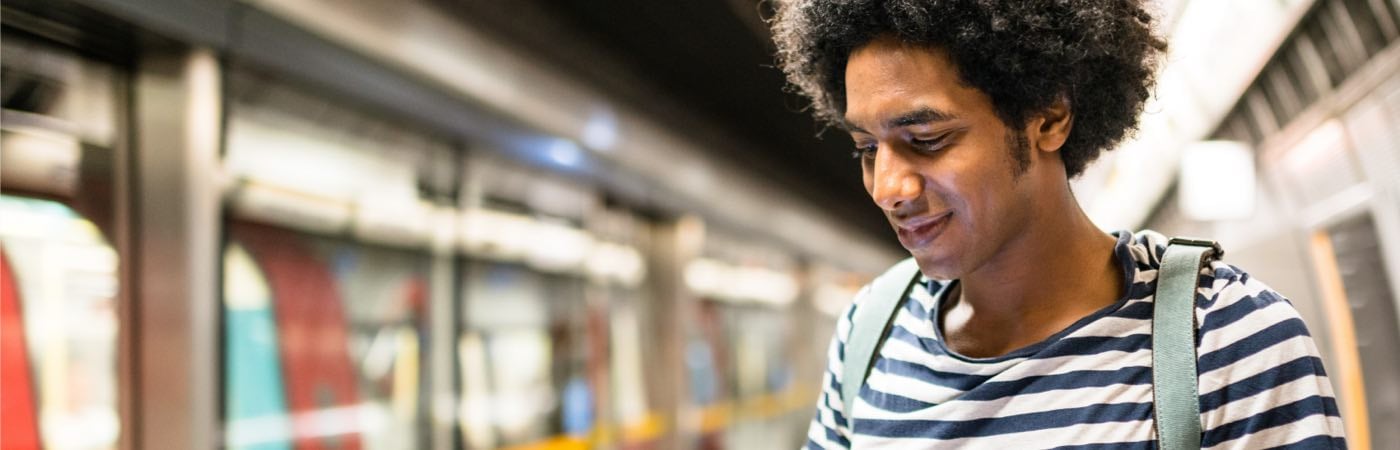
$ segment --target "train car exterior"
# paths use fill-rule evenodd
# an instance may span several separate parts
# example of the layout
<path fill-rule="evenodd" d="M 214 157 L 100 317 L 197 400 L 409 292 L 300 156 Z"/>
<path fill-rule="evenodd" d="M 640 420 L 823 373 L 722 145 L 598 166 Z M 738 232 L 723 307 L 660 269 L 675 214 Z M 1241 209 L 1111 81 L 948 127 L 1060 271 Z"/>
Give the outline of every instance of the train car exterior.
<path fill-rule="evenodd" d="M 582 136 L 557 135 L 512 111 L 494 113 L 474 100 L 441 100 L 461 94 L 396 72 L 394 64 L 313 35 L 283 5 L 254 2 L 201 6 L 96 1 L 5 4 L 3 193 L 0 197 L 6 408 L 3 448 L 617 448 L 626 449 L 790 445 L 774 426 L 800 436 L 816 387 L 795 366 L 814 366 L 825 341 L 809 328 L 828 319 L 812 304 L 808 270 L 860 281 L 897 255 L 856 239 L 821 248 L 784 236 L 756 234 L 740 203 L 676 195 L 663 178 L 592 157 L 610 131 L 591 124 Z M 746 200 L 792 203 L 755 181 L 759 176 L 724 172 L 728 184 L 748 190 Z M 677 144 L 664 130 L 615 119 L 646 134 L 612 136 L 626 145 Z M 817 235 L 839 233 L 800 209 L 778 215 Z M 317 70 L 345 69 L 356 75 L 313 73 L 297 57 L 318 58 Z M 293 49 L 265 50 L 255 42 L 289 37 Z M 723 236 L 746 236 L 745 244 L 715 244 Z"/>

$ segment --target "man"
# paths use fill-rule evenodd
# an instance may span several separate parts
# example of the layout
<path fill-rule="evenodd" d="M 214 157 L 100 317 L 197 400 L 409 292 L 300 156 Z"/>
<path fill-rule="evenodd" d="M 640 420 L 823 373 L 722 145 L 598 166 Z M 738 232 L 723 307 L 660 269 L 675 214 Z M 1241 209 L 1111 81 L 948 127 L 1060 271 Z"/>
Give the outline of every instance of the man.
<path fill-rule="evenodd" d="M 1132 131 L 1150 91 L 1165 43 L 1152 33 L 1153 18 L 1138 1 L 792 0 L 781 3 L 773 25 L 781 65 L 793 85 L 812 100 L 816 117 L 852 136 L 868 193 L 885 214 L 925 277 L 900 305 L 851 411 L 842 410 L 842 365 L 856 303 L 839 322 L 807 448 L 1155 448 L 1150 344 L 1153 295 L 1166 239 L 1156 233 L 1102 232 L 1085 216 L 1067 182 Z M 1202 270 L 1195 309 L 1202 439 L 1204 448 L 1345 448 L 1342 423 L 1318 353 L 1303 323 L 1286 299 L 1235 267 L 1217 261 Z"/>

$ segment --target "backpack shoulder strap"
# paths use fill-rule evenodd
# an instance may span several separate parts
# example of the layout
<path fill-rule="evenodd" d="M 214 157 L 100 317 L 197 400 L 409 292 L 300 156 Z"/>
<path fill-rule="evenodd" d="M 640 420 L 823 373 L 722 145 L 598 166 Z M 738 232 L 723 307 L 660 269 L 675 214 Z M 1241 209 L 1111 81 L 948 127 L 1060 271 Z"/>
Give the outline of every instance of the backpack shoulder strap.
<path fill-rule="evenodd" d="M 1152 331 L 1152 373 L 1155 422 L 1159 447 L 1164 450 L 1199 449 L 1201 440 L 1197 361 L 1195 338 L 1195 302 L 1199 271 L 1202 265 L 1223 255 L 1223 251 L 1215 241 L 1183 238 L 1172 238 L 1163 257 L 1153 304 Z"/>
<path fill-rule="evenodd" d="M 919 270 L 913 258 L 908 258 L 895 265 L 873 281 L 858 302 L 851 321 L 851 328 L 845 346 L 841 391 L 844 415 L 850 420 L 853 405 L 868 374 L 873 358 L 885 337 L 889 325 L 897 310 L 918 280 Z"/>

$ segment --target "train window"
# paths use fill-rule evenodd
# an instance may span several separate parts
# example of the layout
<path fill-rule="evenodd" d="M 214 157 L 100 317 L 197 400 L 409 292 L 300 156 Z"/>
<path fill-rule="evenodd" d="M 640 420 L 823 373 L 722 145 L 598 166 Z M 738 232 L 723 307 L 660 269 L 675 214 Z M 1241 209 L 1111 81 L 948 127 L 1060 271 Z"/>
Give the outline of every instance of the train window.
<path fill-rule="evenodd" d="M 0 194 L 0 287 L 3 357 L 6 444 L 22 449 L 23 443 L 52 448 L 115 448 L 121 427 L 117 406 L 117 289 L 117 253 L 95 225 L 62 203 Z"/>
<path fill-rule="evenodd" d="M 121 321 L 120 253 L 113 238 L 121 233 L 117 223 L 116 166 L 121 159 L 117 152 L 121 73 L 118 68 L 81 57 L 69 50 L 11 33 L 6 30 L 0 50 L 0 84 L 3 88 L 3 109 L 0 113 L 0 262 L 0 395 L 6 408 L 0 414 L 0 448 L 57 448 L 118 449 L 124 424 L 119 408 L 121 347 L 118 340 L 125 329 Z"/>
<path fill-rule="evenodd" d="M 228 204 L 224 253 L 224 441 L 231 448 L 309 446 L 379 449 L 406 449 L 427 447 L 427 374 L 429 305 L 450 304 L 430 301 L 430 273 L 450 272 L 449 258 L 434 258 L 434 252 L 447 253 L 437 238 L 453 231 L 441 218 L 451 215 L 452 185 L 453 149 L 428 133 L 391 122 L 250 72 L 232 71 L 229 78 L 230 106 L 224 168 L 230 179 L 224 194 Z"/>
<path fill-rule="evenodd" d="M 1329 226 L 1325 231 L 1326 240 L 1330 242 L 1332 255 L 1323 255 L 1335 258 L 1336 272 L 1353 320 L 1357 351 L 1360 357 L 1361 372 L 1365 385 L 1367 418 L 1371 425 L 1371 442 L 1395 442 L 1400 439 L 1400 429 L 1385 424 L 1400 423 L 1400 392 L 1394 385 L 1394 380 L 1400 380 L 1400 358 L 1396 358 L 1395 349 L 1400 347 L 1400 336 L 1396 324 L 1397 314 L 1395 300 L 1379 241 L 1381 237 L 1374 221 L 1368 213 Z"/>
<path fill-rule="evenodd" d="M 426 315 L 429 257 L 424 253 L 373 246 L 235 220 L 228 225 L 229 239 L 224 251 L 226 444 L 233 448 L 286 444 L 356 446 L 372 449 L 409 449 L 423 446 L 418 431 L 423 424 L 422 370 L 426 344 L 422 331 Z"/>
<path fill-rule="evenodd" d="M 461 429 L 468 448 L 482 448 L 539 443 L 571 435 L 585 435 L 592 431 L 596 398 L 593 389 L 597 374 L 588 371 L 602 355 L 591 351 L 590 344 L 599 330 L 591 330 L 588 324 L 590 313 L 583 299 L 583 280 L 572 276 L 548 274 L 514 263 L 474 261 L 467 265 L 464 286 L 463 333 L 459 343 L 461 371 Z"/>

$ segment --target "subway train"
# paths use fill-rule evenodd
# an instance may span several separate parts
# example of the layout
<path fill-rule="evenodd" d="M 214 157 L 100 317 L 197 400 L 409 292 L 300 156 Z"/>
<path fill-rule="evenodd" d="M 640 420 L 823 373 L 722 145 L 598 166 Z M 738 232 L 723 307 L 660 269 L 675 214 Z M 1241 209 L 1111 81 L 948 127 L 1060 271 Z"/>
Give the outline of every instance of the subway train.
<path fill-rule="evenodd" d="M 798 448 L 804 441 L 836 317 L 864 283 L 902 255 L 881 242 L 864 240 L 799 205 L 756 173 L 733 170 L 595 91 L 434 10 L 433 2 L 258 0 L 222 1 L 16 0 L 0 5 L 3 112 L 0 127 L 0 377 L 3 381 L 0 448 L 107 449 L 123 448 L 346 449 Z M 1256 171 L 1251 208 L 1225 220 L 1194 215 L 1186 175 L 1174 180 L 1131 227 L 1216 238 L 1226 246 L 1227 258 L 1291 297 L 1322 348 L 1354 448 L 1398 448 L 1400 431 L 1400 311 L 1400 4 L 1378 0 L 1285 1 L 1296 14 L 1238 96 L 1232 96 L 1204 138 L 1243 144 Z"/>
<path fill-rule="evenodd" d="M 755 225 L 732 218 L 744 204 L 676 199 L 621 168 L 586 168 L 600 133 L 631 136 L 590 124 L 581 136 L 561 136 L 463 101 L 387 104 L 365 90 L 386 89 L 399 101 L 454 95 L 393 74 L 346 87 L 340 73 L 306 77 L 301 54 L 274 55 L 205 45 L 207 36 L 172 33 L 113 2 L 6 2 L 3 18 L 3 192 L 0 196 L 0 300 L 3 307 L 4 449 L 208 448 L 267 449 L 567 448 L 794 447 L 806 429 L 819 372 L 834 316 L 872 273 L 897 256 L 884 247 L 858 241 L 827 249 L 752 231 Z M 353 64 L 362 78 L 386 72 L 387 62 L 334 54 L 326 41 L 302 35 L 302 50 L 330 65 Z M 285 20 L 231 1 L 239 13 L 248 36 L 299 32 Z M 776 210 L 792 221 L 822 222 L 802 211 Z M 761 196 L 753 177 L 725 182 Z M 449 116 L 425 120 L 403 110 L 441 114 L 446 103 Z"/>

